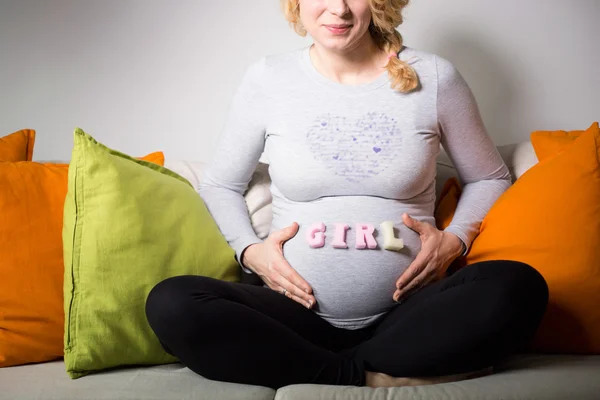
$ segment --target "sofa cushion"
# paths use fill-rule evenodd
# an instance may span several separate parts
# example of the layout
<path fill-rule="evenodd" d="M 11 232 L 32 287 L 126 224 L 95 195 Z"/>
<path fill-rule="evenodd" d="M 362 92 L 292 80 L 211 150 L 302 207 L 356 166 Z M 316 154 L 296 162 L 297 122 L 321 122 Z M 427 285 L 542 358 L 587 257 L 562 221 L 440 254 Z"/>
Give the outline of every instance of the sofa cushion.
<path fill-rule="evenodd" d="M 440 230 L 446 229 L 450 224 L 454 216 L 459 199 L 462 193 L 462 190 L 456 177 L 451 177 L 446 182 L 440 193 L 438 194 L 434 211 L 434 216 L 436 223 L 436 227 Z"/>
<path fill-rule="evenodd" d="M 581 130 L 567 131 L 561 130 L 555 131 L 535 131 L 530 134 L 530 139 L 537 157 L 541 161 L 554 155 L 565 149 L 575 141 L 579 136 L 586 131 Z"/>
<path fill-rule="evenodd" d="M 0 367 L 55 359 L 63 356 L 64 313 L 63 308 L 63 281 L 64 271 L 62 235 L 64 201 L 67 191 L 68 164 L 49 164 L 27 161 L 17 162 L 0 162 L 0 239 Z M 161 163 L 164 158 L 161 152 L 149 154 L 144 160 Z"/>
<path fill-rule="evenodd" d="M 535 350 L 551 352 L 578 353 L 600 353 L 600 215 L 600 126 L 596 123 L 563 151 L 542 161 L 528 171 L 498 199 L 483 220 L 479 233 L 466 257 L 467 264 L 496 259 L 514 260 L 527 263 L 539 271 L 548 283 L 550 294 L 549 306 L 534 342 Z"/>
<path fill-rule="evenodd" d="M 78 128 L 74 135 L 75 144 L 68 177 L 68 190 L 65 202 L 63 236 L 65 268 L 64 290 L 65 324 L 65 342 L 64 355 L 68 373 L 75 378 L 92 371 L 132 364 L 156 364 L 174 362 L 174 357 L 166 353 L 148 324 L 145 313 L 146 298 L 151 289 L 162 280 L 177 275 L 202 275 L 229 281 L 239 281 L 240 273 L 233 251 L 228 245 L 201 199 L 186 180 L 170 170 L 148 162 L 138 160 L 104 146 Z"/>
<path fill-rule="evenodd" d="M 271 204 L 272 198 L 270 191 L 270 180 L 268 172 L 268 165 L 263 163 L 259 163 L 249 183 L 248 188 L 244 195 L 246 204 L 254 231 L 260 239 L 265 239 L 269 233 L 272 214 Z M 198 162 L 171 160 L 166 160 L 165 166 L 188 180 L 192 185 L 197 192 L 205 170 L 208 165 L 204 162 Z"/>
<path fill-rule="evenodd" d="M 554 400 L 577 399 L 588 400 L 597 399 L 600 392 L 600 381 L 597 376 L 600 369 L 600 356 L 579 356 L 557 355 L 550 356 L 536 355 L 520 355 L 509 359 L 497 367 L 496 372 L 489 376 L 457 382 L 435 385 L 411 387 L 382 388 L 318 385 L 292 385 L 279 389 L 275 398 L 277 400 L 318 400 L 341 399 L 370 400 L 402 400 L 406 399 L 417 400 L 511 400 L 534 399 Z"/>
<path fill-rule="evenodd" d="M 276 392 L 271 388 L 213 381 L 200 376 L 179 363 L 141 367 L 119 368 L 93 374 L 77 380 L 71 380 L 65 372 L 65 363 L 61 360 L 46 363 L 9 367 L 0 370 L 0 400 L 48 400 L 132 400 L 143 399 L 166 400 L 230 400 L 272 400 Z"/>
<path fill-rule="evenodd" d="M 34 130 L 24 129 L 0 138 L 0 161 L 16 162 L 21 161 L 31 161 L 34 147 L 36 133 Z"/>
<path fill-rule="evenodd" d="M 101 372 L 76 380 L 69 379 L 65 372 L 65 364 L 61 361 L 3 368 L 0 374 L 0 400 L 19 399 L 27 400 L 56 399 L 66 400 L 151 399 L 216 399 L 265 400 L 274 398 L 278 400 L 316 400 L 345 399 L 402 400 L 406 399 L 425 400 L 497 400 L 538 399 L 553 400 L 576 399 L 597 399 L 600 392 L 600 381 L 597 374 L 600 369 L 600 356 L 544 355 L 532 355 L 524 354 L 511 357 L 497 367 L 493 375 L 471 380 L 428 386 L 413 387 L 379 388 L 301 384 L 281 388 L 276 392 L 270 388 L 214 381 L 203 378 L 179 363 L 147 367 L 123 368 Z"/>

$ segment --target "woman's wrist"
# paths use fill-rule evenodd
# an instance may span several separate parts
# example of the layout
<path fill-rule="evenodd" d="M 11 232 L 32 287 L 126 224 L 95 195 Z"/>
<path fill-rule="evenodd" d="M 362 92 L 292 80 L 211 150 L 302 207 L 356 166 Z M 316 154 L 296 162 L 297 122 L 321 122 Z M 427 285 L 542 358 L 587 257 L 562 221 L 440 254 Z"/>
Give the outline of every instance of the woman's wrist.
<path fill-rule="evenodd" d="M 242 252 L 241 254 L 241 258 L 240 263 L 241 261 L 242 266 L 253 271 L 255 270 L 251 267 L 252 254 L 256 248 L 258 243 L 253 243 L 245 248 Z"/>
<path fill-rule="evenodd" d="M 465 244 L 456 234 L 449 232 L 444 232 L 448 237 L 448 239 L 451 243 L 453 252 L 452 253 L 454 257 L 454 258 L 458 257 L 462 255 L 466 249 L 466 245 Z"/>

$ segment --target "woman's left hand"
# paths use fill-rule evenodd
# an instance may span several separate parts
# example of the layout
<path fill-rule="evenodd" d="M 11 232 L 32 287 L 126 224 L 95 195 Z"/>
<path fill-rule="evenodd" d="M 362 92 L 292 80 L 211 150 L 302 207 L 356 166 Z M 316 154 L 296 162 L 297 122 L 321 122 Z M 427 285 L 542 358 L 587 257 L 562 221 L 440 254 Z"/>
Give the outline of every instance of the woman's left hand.
<path fill-rule="evenodd" d="M 419 234 L 422 243 L 421 250 L 413 261 L 396 282 L 397 289 L 393 296 L 394 301 L 401 301 L 406 294 L 414 290 L 417 290 L 433 282 L 443 278 L 452 261 L 458 257 L 463 251 L 462 240 L 452 233 L 439 230 L 429 223 L 416 220 L 405 213 L 402 216 L 404 224 L 409 228 Z"/>

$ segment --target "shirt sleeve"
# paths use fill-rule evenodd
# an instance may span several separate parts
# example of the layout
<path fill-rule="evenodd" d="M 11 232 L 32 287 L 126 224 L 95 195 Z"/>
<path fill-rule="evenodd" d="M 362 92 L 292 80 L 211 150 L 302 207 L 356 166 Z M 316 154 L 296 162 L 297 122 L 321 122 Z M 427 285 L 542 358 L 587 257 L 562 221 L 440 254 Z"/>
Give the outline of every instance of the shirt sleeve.
<path fill-rule="evenodd" d="M 486 130 L 473 94 L 462 76 L 452 63 L 440 57 L 436 57 L 437 81 L 437 112 L 442 145 L 455 167 L 463 187 L 460 199 L 452 221 L 445 230 L 458 236 L 465 245 L 463 255 L 467 254 L 473 240 L 478 235 L 481 222 L 496 201 L 511 185 L 511 175 L 498 150 Z"/>
<path fill-rule="evenodd" d="M 252 273 L 242 263 L 242 252 L 252 244 L 262 242 L 253 229 L 244 196 L 251 178 L 257 166 L 265 144 L 265 126 L 261 111 L 264 107 L 264 92 L 261 79 L 264 68 L 264 58 L 248 67 L 231 103 L 225 124 L 218 141 L 216 150 L 204 173 L 198 191 L 224 237 L 235 252 L 235 257 L 245 273 Z"/>

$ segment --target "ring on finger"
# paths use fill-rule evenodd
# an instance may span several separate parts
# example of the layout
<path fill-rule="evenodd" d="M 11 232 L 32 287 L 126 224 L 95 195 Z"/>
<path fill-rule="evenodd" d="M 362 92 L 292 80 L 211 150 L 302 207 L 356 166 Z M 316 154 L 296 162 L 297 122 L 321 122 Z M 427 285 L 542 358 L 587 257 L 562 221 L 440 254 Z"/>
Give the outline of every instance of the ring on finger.
<path fill-rule="evenodd" d="M 282 292 L 283 295 L 285 296 L 287 292 L 287 289 L 284 288 Z"/>

